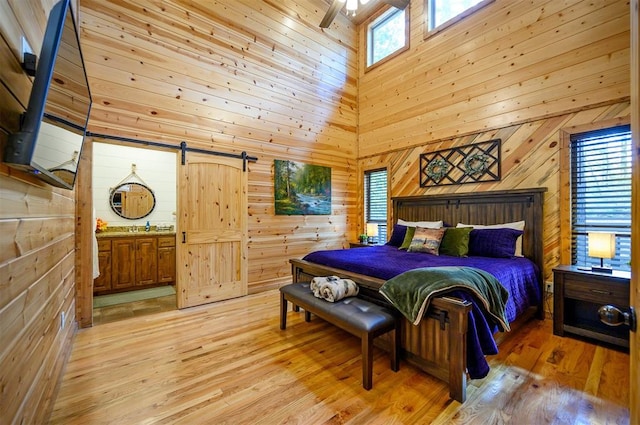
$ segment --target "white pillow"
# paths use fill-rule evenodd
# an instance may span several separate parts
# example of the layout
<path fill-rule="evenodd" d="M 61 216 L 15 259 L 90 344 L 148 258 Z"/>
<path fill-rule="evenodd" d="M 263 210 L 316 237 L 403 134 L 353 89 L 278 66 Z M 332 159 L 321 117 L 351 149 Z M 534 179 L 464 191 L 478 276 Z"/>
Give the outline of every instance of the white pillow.
<path fill-rule="evenodd" d="M 407 221 L 400 219 L 398 219 L 397 224 L 409 227 L 420 227 L 433 229 L 437 229 L 443 227 L 443 222 L 442 220 L 438 221 L 423 221 L 413 222 Z"/>
<path fill-rule="evenodd" d="M 478 229 L 505 228 L 513 229 L 520 230 L 524 231 L 525 225 L 525 221 L 519 221 L 517 222 L 505 223 L 501 224 L 489 225 L 482 225 L 468 224 L 458 223 L 455 227 L 472 227 Z M 516 243 L 515 256 L 522 257 L 522 235 L 517 238 Z"/>

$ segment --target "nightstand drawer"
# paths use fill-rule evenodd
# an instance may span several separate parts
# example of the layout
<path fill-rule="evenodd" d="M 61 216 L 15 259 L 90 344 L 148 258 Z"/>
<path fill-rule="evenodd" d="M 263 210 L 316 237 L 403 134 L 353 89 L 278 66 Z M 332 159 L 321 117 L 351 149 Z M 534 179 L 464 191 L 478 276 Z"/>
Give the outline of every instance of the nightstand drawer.
<path fill-rule="evenodd" d="M 566 276 L 564 283 L 564 296 L 568 298 L 579 299 L 596 303 L 605 301 L 607 303 L 615 304 L 619 306 L 628 306 L 629 301 L 629 286 L 612 283 L 601 282 L 594 280 L 575 280 L 570 276 Z"/>

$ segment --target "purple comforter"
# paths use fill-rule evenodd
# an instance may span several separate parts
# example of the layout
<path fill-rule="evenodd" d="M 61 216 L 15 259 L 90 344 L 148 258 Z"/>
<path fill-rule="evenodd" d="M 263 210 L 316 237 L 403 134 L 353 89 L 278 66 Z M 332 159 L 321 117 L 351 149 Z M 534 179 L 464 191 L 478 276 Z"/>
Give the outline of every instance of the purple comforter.
<path fill-rule="evenodd" d="M 317 251 L 309 254 L 302 259 L 307 261 L 350 271 L 385 280 L 389 279 L 406 271 L 420 267 L 461 266 L 475 267 L 488 272 L 495 276 L 510 294 L 506 304 L 506 317 L 511 322 L 529 307 L 539 304 L 541 296 L 538 281 L 538 271 L 536 265 L 528 259 L 520 257 L 510 259 L 481 257 L 455 257 L 443 255 L 438 256 L 424 253 L 402 251 L 393 246 L 383 245 L 364 248 L 341 250 Z M 483 311 L 480 304 L 470 294 L 457 290 L 449 295 L 472 302 L 473 307 L 469 315 L 469 328 L 467 334 L 467 366 L 470 377 L 474 379 L 486 377 L 489 367 L 484 355 L 497 354 L 498 350 L 493 335 L 498 327 Z"/>

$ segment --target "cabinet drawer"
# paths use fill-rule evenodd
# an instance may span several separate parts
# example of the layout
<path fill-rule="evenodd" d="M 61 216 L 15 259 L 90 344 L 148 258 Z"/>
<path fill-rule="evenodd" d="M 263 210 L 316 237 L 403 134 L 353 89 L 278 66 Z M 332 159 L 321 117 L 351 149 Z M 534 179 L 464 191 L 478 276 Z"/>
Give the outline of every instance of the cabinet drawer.
<path fill-rule="evenodd" d="M 175 237 L 171 236 L 172 237 L 158 237 L 158 247 L 171 247 L 175 246 Z"/>
<path fill-rule="evenodd" d="M 98 250 L 101 251 L 111 251 L 111 240 L 107 240 L 101 239 L 99 240 L 98 241 Z"/>
<path fill-rule="evenodd" d="M 614 304 L 621 307 L 627 307 L 629 302 L 629 286 L 606 282 L 602 282 L 595 280 L 575 280 L 567 276 L 564 283 L 564 296 L 568 298 L 578 299 L 598 303 L 609 304 Z"/>

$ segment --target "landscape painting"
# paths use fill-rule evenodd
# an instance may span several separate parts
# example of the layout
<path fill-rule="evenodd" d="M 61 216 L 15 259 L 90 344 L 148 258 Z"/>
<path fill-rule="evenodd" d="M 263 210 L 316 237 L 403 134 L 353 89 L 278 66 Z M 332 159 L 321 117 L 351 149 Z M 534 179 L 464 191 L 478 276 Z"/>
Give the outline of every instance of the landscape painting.
<path fill-rule="evenodd" d="M 285 160 L 275 160 L 274 169 L 275 204 L 275 215 L 331 215 L 331 168 Z"/>

